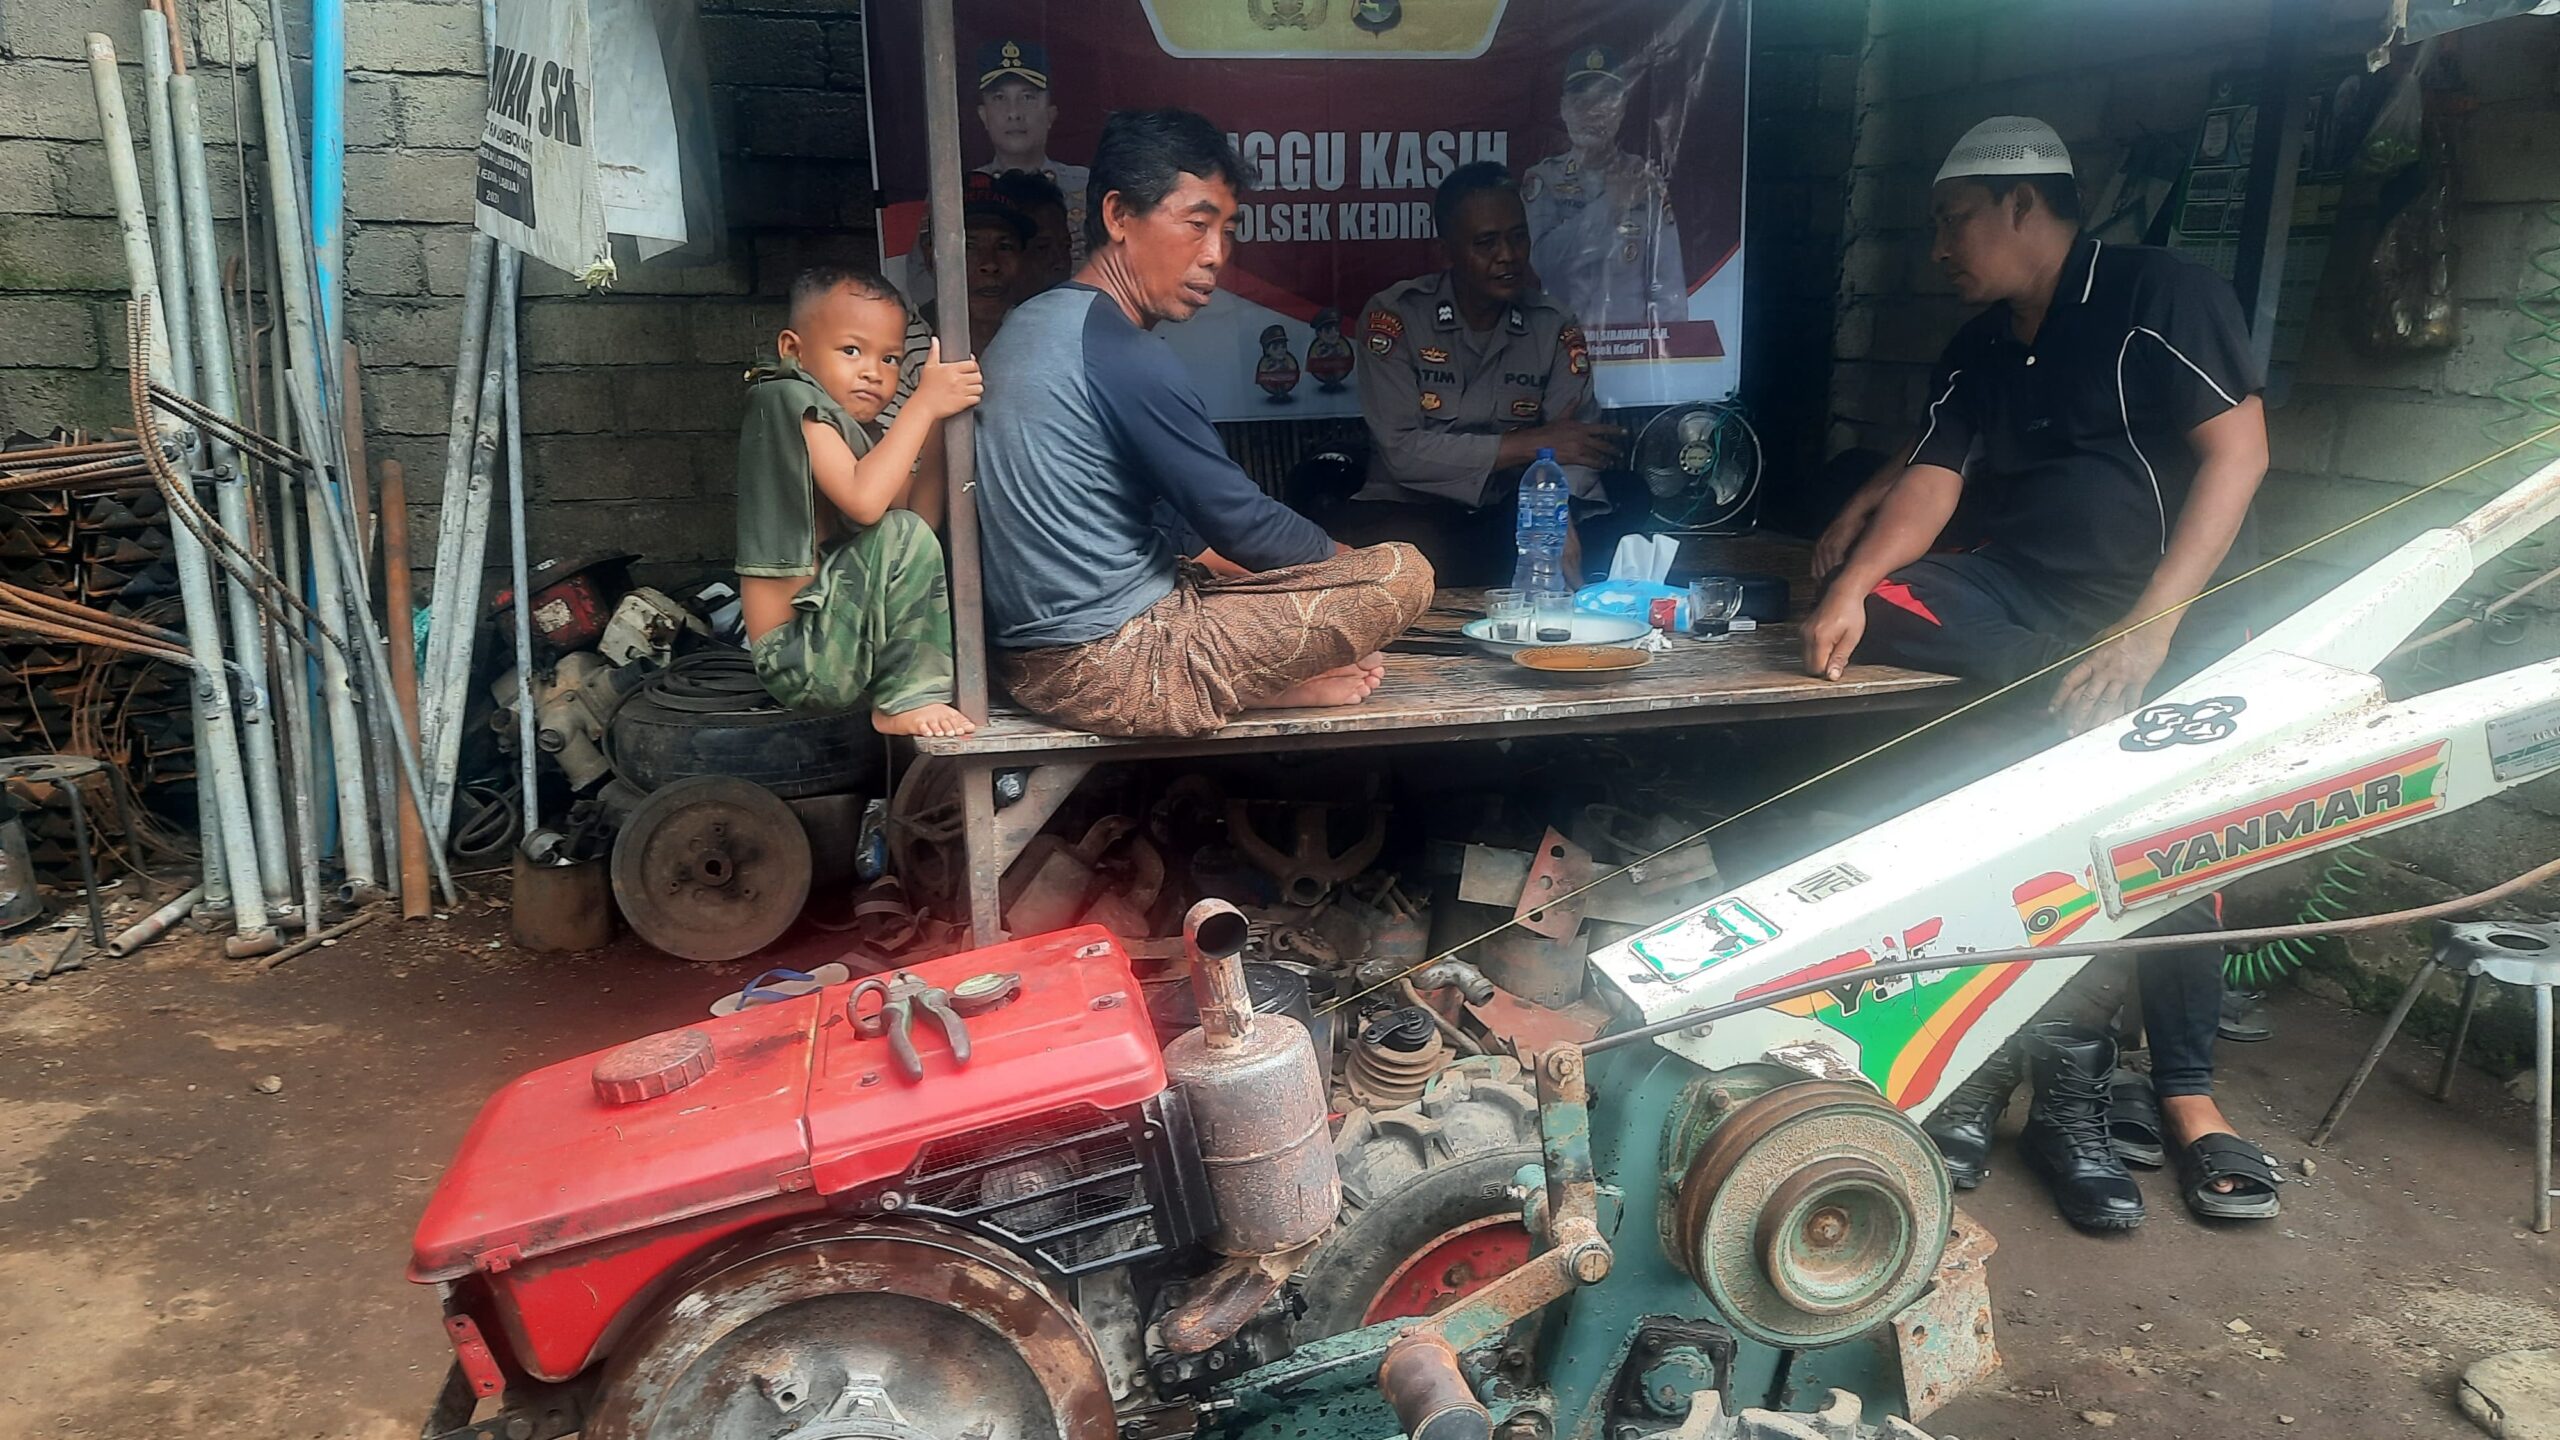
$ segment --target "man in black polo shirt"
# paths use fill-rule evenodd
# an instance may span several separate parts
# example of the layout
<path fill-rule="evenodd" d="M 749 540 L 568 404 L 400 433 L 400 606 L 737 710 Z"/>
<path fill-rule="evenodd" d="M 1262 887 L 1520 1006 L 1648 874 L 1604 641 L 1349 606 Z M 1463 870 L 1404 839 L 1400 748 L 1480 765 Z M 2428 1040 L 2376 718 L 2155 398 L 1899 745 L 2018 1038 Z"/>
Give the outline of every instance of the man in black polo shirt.
<path fill-rule="evenodd" d="M 1854 655 L 2005 686 L 2099 644 L 2033 693 L 2071 734 L 2112 721 L 2243 638 L 2235 616 L 2211 602 L 2179 609 L 2249 561 L 2248 507 L 2268 465 L 2259 371 L 2231 288 L 2214 273 L 2156 249 L 2104 245 L 2081 235 L 2069 155 L 2050 127 L 2026 117 L 1995 117 L 1960 139 L 1933 187 L 1934 255 L 1963 300 L 1988 307 L 1955 335 L 1932 377 L 1922 436 L 1897 474 L 1877 478 L 1884 495 L 1803 631 L 1807 671 L 1837 679 Z M 2236 1138 L 2210 1096 L 2221 956 L 2203 946 L 2138 968 L 2164 1127 L 2190 1207 L 2222 1219 L 2273 1215 L 2276 1180 L 2259 1149 Z M 2039 1082 L 2037 1113 L 2021 1143 L 2073 1221 L 2096 1228 L 2128 1228 L 2142 1218 L 2141 1194 L 2109 1152 L 2103 1123 L 2089 1136 L 2089 1085 L 2102 1120 L 2114 1045 L 2037 1028 L 2026 1037 Z M 1982 544 L 1963 553 L 1930 553 L 1968 485 L 1983 492 Z M 2005 1085 L 1975 1134 L 1947 1147 L 1960 1180 L 1977 1179 Z M 2163 928 L 2207 929 L 2211 914 L 2181 914 Z"/>

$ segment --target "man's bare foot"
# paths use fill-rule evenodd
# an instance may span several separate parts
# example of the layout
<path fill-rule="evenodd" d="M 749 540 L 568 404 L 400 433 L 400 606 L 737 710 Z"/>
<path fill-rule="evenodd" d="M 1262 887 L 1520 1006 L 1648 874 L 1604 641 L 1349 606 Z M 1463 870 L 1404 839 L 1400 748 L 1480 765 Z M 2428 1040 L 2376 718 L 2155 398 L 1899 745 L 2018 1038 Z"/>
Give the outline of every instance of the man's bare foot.
<path fill-rule="evenodd" d="M 1350 674 L 1329 672 L 1302 682 L 1264 700 L 1251 704 L 1248 708 L 1337 708 L 1361 704 L 1377 687 L 1376 677 L 1355 670 Z"/>
<path fill-rule="evenodd" d="M 2173 1152 L 2182 1150 L 2208 1134 L 2236 1134 L 2212 1096 L 2160 1096 L 2162 1116 Z M 2238 1187 L 2236 1181 L 2226 1178 L 2213 1182 L 2211 1188 L 2218 1193 L 2229 1193 Z"/>
<path fill-rule="evenodd" d="M 1385 658 L 1382 652 L 1370 652 L 1352 663 L 1356 668 L 1375 674 L 1383 674 L 1385 667 Z"/>
<path fill-rule="evenodd" d="M 891 714 L 874 709 L 871 718 L 876 732 L 883 735 L 929 736 L 959 736 L 973 733 L 976 727 L 954 707 L 946 704 L 934 703 Z"/>

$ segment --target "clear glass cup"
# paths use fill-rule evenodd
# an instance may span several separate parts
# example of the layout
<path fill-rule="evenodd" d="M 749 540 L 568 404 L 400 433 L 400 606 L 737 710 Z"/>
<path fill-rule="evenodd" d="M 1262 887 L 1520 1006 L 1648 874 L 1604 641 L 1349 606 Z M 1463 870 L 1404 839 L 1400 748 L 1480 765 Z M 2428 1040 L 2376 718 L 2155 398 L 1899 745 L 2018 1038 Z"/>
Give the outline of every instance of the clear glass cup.
<path fill-rule="evenodd" d="M 1573 596 L 1568 592 L 1541 592 L 1534 597 L 1534 639 L 1541 644 L 1568 642 L 1572 639 L 1574 616 Z"/>
<path fill-rule="evenodd" d="M 1692 634 L 1719 635 L 1727 633 L 1731 622 L 1740 612 L 1743 596 L 1740 579 L 1728 576 L 1710 576 L 1694 580 L 1689 587 L 1690 626 Z"/>
<path fill-rule="evenodd" d="M 1526 592 L 1518 589 L 1502 588 L 1488 591 L 1486 595 L 1486 612 L 1493 638 L 1506 642 L 1519 642 L 1525 640 L 1532 621 L 1532 607 Z"/>

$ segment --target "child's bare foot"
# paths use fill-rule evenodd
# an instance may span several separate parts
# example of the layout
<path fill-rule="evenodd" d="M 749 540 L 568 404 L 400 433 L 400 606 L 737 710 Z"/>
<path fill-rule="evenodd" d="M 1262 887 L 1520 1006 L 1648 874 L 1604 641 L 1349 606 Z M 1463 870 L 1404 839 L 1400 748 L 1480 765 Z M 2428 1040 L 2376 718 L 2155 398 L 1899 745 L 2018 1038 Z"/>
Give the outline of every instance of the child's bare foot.
<path fill-rule="evenodd" d="M 1377 687 L 1377 676 L 1347 666 L 1352 673 L 1330 672 L 1314 677 L 1255 704 L 1249 708 L 1337 708 L 1361 704 Z"/>
<path fill-rule="evenodd" d="M 1356 668 L 1374 674 L 1382 675 L 1386 662 L 1382 652 L 1371 652 L 1352 662 Z"/>
<path fill-rule="evenodd" d="M 928 736 L 959 736 L 973 733 L 977 727 L 951 705 L 934 703 L 889 715 L 876 709 L 870 715 L 876 732 L 883 735 Z"/>

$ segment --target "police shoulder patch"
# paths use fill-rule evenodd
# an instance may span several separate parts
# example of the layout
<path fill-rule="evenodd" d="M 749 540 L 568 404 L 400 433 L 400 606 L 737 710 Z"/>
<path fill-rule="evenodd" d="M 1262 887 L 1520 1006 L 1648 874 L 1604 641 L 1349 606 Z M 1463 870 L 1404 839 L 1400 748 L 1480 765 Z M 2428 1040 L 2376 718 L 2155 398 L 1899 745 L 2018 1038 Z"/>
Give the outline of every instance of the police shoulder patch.
<path fill-rule="evenodd" d="M 1394 312 L 1383 307 L 1373 307 L 1367 314 L 1364 325 L 1368 347 L 1376 354 L 1383 356 L 1390 353 L 1403 332 L 1403 321 Z"/>
<path fill-rule="evenodd" d="M 1559 340 L 1566 353 L 1569 370 L 1578 377 L 1589 373 L 1591 363 L 1584 334 L 1578 325 L 1567 324 L 1559 332 Z"/>
<path fill-rule="evenodd" d="M 1420 394 L 1419 400 L 1420 408 L 1426 412 L 1435 412 L 1443 406 L 1443 398 L 1438 392 L 1425 391 Z"/>

